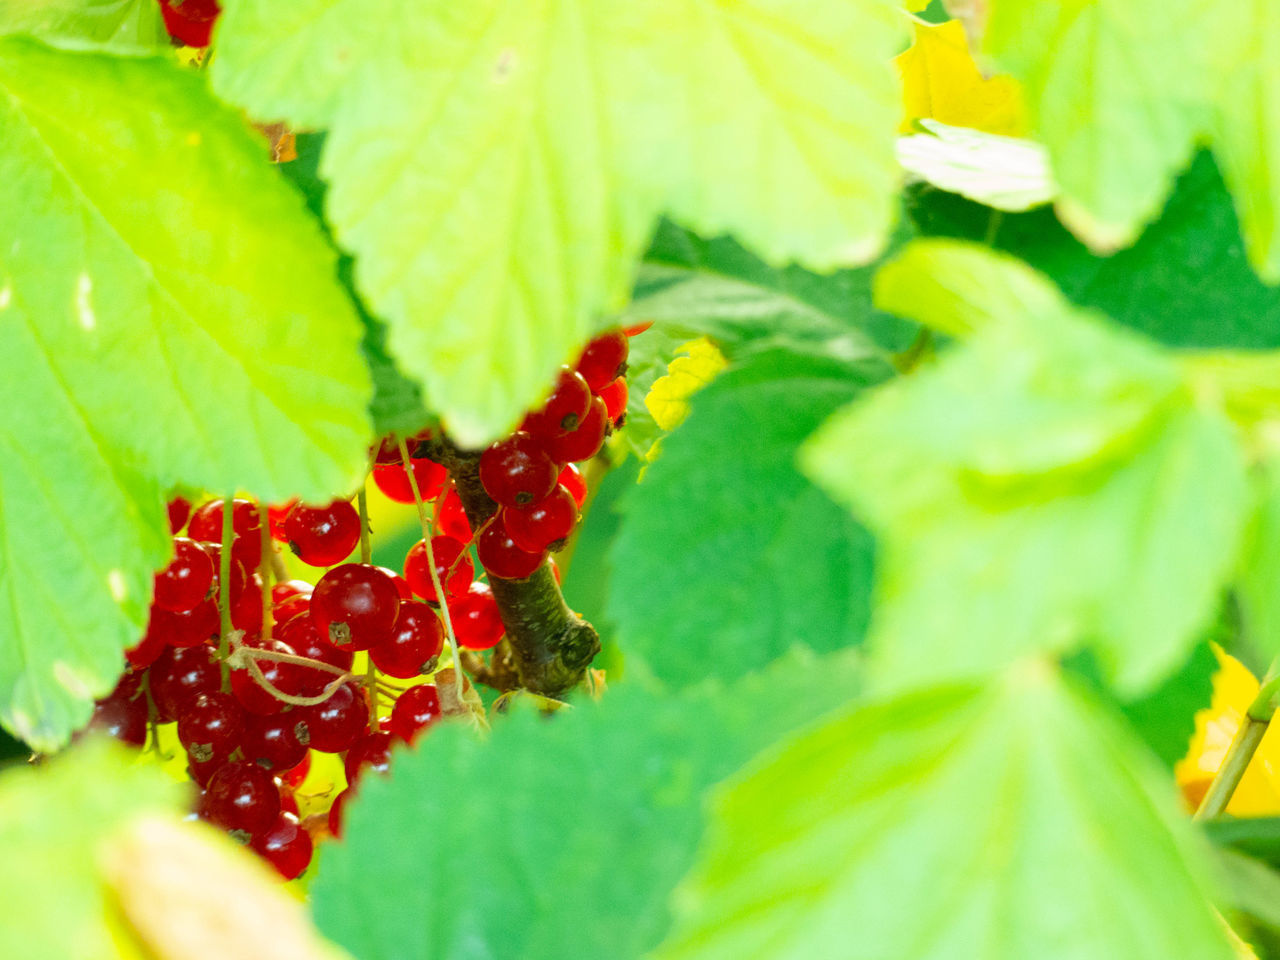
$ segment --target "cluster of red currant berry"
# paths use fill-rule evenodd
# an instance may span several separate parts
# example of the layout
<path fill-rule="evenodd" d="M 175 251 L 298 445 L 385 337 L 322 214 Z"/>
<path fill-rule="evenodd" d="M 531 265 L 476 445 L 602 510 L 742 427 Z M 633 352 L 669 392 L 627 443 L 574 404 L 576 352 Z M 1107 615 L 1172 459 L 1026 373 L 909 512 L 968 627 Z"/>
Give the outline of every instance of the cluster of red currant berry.
<path fill-rule="evenodd" d="M 430 430 L 408 438 L 387 437 L 371 453 L 373 483 L 392 501 L 432 508 L 431 532 L 408 551 L 401 573 L 366 562 L 348 562 L 357 545 L 368 560 L 367 522 L 347 498 L 317 506 L 294 501 L 264 508 L 250 499 L 211 500 L 194 509 L 181 497 L 168 504 L 174 559 L 157 574 L 147 630 L 126 655 L 129 667 L 114 691 L 97 704 L 92 725 L 134 745 L 159 744 L 159 727 L 174 722 L 192 780 L 201 788 L 197 814 L 259 851 L 286 879 L 298 876 L 310 862 L 314 831 L 339 836 L 342 805 L 365 770 L 386 771 L 394 741 L 411 742 L 442 714 L 436 685 L 423 682 L 401 689 L 385 679 L 416 680 L 433 673 L 445 644 L 444 610 L 459 647 L 480 652 L 499 645 L 506 631 L 489 583 L 477 578 L 471 548 L 490 578 L 527 579 L 572 532 L 588 489 L 574 462 L 594 456 L 625 411 L 627 331 L 607 332 L 586 346 L 575 369 L 564 367 L 547 402 L 526 416 L 518 431 L 479 454 L 479 482 L 500 507 L 475 534 L 446 467 L 417 451 L 432 450 Z M 307 774 L 312 750 L 342 755 L 348 785 L 318 822 L 299 823 L 295 790 Z M 286 544 L 306 564 L 327 569 L 315 584 L 287 578 L 277 549 Z M 370 670 L 357 676 L 352 671 L 356 652 L 366 651 Z"/>
<path fill-rule="evenodd" d="M 587 491 L 575 464 L 597 455 L 610 431 L 621 424 L 627 404 L 627 385 L 624 377 L 629 349 L 627 330 L 614 330 L 597 337 L 585 347 L 574 368 L 563 367 L 553 389 L 542 407 L 526 415 L 517 431 L 487 448 L 479 459 L 479 477 L 485 491 L 500 507 L 480 532 L 476 542 L 477 557 L 490 575 L 504 579 L 526 579 L 542 566 L 549 553 L 560 549 L 574 530 Z"/>
<path fill-rule="evenodd" d="M 221 9 L 216 0 L 159 0 L 162 15 L 167 31 L 174 40 L 186 46 L 197 47 L 205 47 L 209 45 L 212 29 Z"/>

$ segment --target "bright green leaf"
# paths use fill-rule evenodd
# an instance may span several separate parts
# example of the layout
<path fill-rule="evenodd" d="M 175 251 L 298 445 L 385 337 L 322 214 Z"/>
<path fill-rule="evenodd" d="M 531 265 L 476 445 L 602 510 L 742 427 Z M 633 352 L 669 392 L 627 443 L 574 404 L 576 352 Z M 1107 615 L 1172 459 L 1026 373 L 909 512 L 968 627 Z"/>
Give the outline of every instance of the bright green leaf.
<path fill-rule="evenodd" d="M 167 63 L 52 50 L 25 38 L 0 39 L 0 315 L 0 345 L 11 372 L 3 381 L 11 414 L 0 431 L 5 457 L 0 533 L 0 721 L 38 747 L 54 747 L 89 716 L 92 698 L 108 693 L 122 667 L 121 650 L 139 639 L 145 622 L 151 572 L 165 561 L 168 537 L 159 494 L 177 483 L 214 490 L 246 489 L 270 500 L 327 497 L 356 484 L 366 458 L 368 377 L 358 356 L 359 324 L 332 273 L 333 256 L 299 199 L 266 163 L 264 147 L 237 116 L 211 99 L 199 77 Z"/>
<path fill-rule="evenodd" d="M 984 247 L 965 245 L 943 240 L 916 240 L 876 272 L 873 290 L 876 308 L 916 320 L 951 336 L 964 336 L 992 324 L 1037 324 L 1068 309 L 1060 293 L 1047 279 L 1017 259 L 995 255 Z"/>
<path fill-rule="evenodd" d="M 925 119 L 918 122 L 930 132 L 900 138 L 897 147 L 899 162 L 907 172 L 933 185 L 1003 211 L 1019 211 L 1050 202 L 1058 193 L 1049 168 L 1047 153 L 1042 145 L 1029 140 L 947 125 L 934 120 Z"/>
<path fill-rule="evenodd" d="M 985 34 L 985 50 L 1006 70 L 1022 82 L 1038 139 L 1046 144 L 1060 189 L 1059 213 L 1076 234 L 1099 250 L 1110 250 L 1132 243 L 1144 225 L 1158 214 L 1173 178 L 1191 156 L 1193 143 L 1205 124 L 1206 87 L 1214 83 L 1205 37 L 1216 28 L 1214 5 L 1185 0 L 993 0 Z"/>
<path fill-rule="evenodd" d="M 155 0 L 0 0 L 0 35 L 25 34 L 59 46 L 71 48 L 96 48 L 122 52 L 152 52 L 169 48 L 169 39 L 162 20 L 160 4 Z"/>
<path fill-rule="evenodd" d="M 0 776 L 0 846 L 5 850 L 5 870 L 0 875 L 0 902 L 4 903 L 5 920 L 0 925 L 0 955 L 25 960 L 118 960 L 120 955 L 109 927 L 112 897 L 100 873 L 98 859 L 101 845 L 133 818 L 156 813 L 179 814 L 184 804 L 179 786 L 153 767 L 133 764 L 123 748 L 98 742 L 36 768 L 13 769 Z"/>
<path fill-rule="evenodd" d="M 639 957 L 665 934 L 669 893 L 690 864 L 703 826 L 701 801 L 707 789 L 772 741 L 851 698 L 857 691 L 856 659 L 847 654 L 829 658 L 791 656 L 766 673 L 728 688 L 714 687 L 663 700 L 630 685 L 612 689 L 600 705 L 584 702 L 549 719 L 525 710 L 500 720 L 486 742 L 459 724 L 434 730 L 414 752 L 394 755 L 389 780 L 368 776 L 346 814 L 343 842 L 326 850 L 312 892 L 315 918 L 323 931 L 363 960 L 410 960 L 445 957 L 496 960 L 628 960 Z"/>
<path fill-rule="evenodd" d="M 853 364 L 778 351 L 757 356 L 740 368 L 730 370 L 694 396 L 689 420 L 663 441 L 662 455 L 622 503 L 623 525 L 614 549 L 609 612 L 625 651 L 640 654 L 658 677 L 681 686 L 707 675 L 734 677 L 758 668 L 798 644 L 829 651 L 859 640 L 868 618 L 873 545 L 867 533 L 798 472 L 795 460 L 800 443 L 831 413 L 885 373 L 878 363 Z"/>
<path fill-rule="evenodd" d="M 908 195 L 908 210 L 918 229 L 925 234 L 961 237 L 977 241 L 990 237 L 998 248 L 1023 259 L 1052 278 L 1074 303 L 1099 309 L 1112 318 L 1174 347 L 1268 349 L 1280 347 L 1280 291 L 1262 283 L 1249 267 L 1232 201 L 1208 152 L 1204 152 L 1180 180 L 1160 219 L 1145 231 L 1134 246 L 1106 258 L 1093 257 L 1046 211 L 1002 215 L 992 230 L 992 210 L 951 195 L 922 189 Z"/>
<path fill-rule="evenodd" d="M 1245 634 L 1249 640 L 1270 657 L 1280 655 L 1280 464 L 1271 462 L 1255 474 L 1256 502 L 1247 531 L 1239 565 L 1236 592 L 1243 619 Z"/>
<path fill-rule="evenodd" d="M 356 283 L 376 314 L 389 320 L 391 350 L 409 374 L 421 379 L 457 440 L 478 444 L 508 429 L 587 338 L 599 312 L 619 309 L 630 286 L 632 268 L 658 213 L 666 209 L 708 231 L 733 229 L 775 261 L 796 257 L 821 268 L 868 259 L 879 249 L 890 223 L 896 172 L 891 146 L 897 99 L 888 59 L 898 33 L 891 5 L 881 0 L 801 5 L 761 0 L 727 6 L 702 0 L 672 0 L 610 8 L 579 0 L 488 0 L 462 8 L 440 3 L 419 4 L 242 0 L 227 5 L 212 73 L 219 92 L 260 117 L 331 128 L 321 171 L 333 184 L 327 208 L 339 242 L 357 256 Z"/>
<path fill-rule="evenodd" d="M 885 684 L 920 683 L 995 668 L 1030 649 L 1070 650 L 1091 643 L 1106 674 L 1132 696 L 1155 682 L 1184 658 L 1197 633 L 1214 613 L 1218 591 L 1231 573 L 1247 503 L 1243 457 L 1229 422 L 1219 412 L 1200 408 L 1174 359 L 1135 337 L 1089 317 L 1060 311 L 1035 323 L 990 325 L 927 369 L 867 394 L 824 426 L 807 451 L 807 469 L 877 532 L 882 550 L 872 642 L 878 675 Z M 920 284 L 946 283 L 920 273 Z"/>
<path fill-rule="evenodd" d="M 1034 957 L 1041 960 L 1161 960 L 1173 956 L 1225 960 L 1232 957 L 1201 880 L 1207 857 L 1174 806 L 1172 792 L 1148 756 L 1106 715 L 1037 663 L 1020 665 L 988 688 L 933 690 L 854 709 L 776 751 L 720 794 L 700 865 L 678 893 L 676 934 L 656 956 L 661 960 L 1000 960 Z"/>

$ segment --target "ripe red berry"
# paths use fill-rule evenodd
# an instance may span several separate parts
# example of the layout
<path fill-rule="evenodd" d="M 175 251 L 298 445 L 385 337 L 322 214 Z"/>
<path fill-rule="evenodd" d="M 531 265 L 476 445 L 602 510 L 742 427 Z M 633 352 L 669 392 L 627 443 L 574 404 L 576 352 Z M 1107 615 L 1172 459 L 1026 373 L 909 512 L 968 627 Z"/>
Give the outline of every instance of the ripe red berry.
<path fill-rule="evenodd" d="M 400 599 L 394 581 L 373 565 L 349 563 L 332 568 L 319 581 L 312 596 L 309 614 L 319 629 L 334 645 L 344 649 L 366 650 L 390 631 L 399 613 Z"/>
<path fill-rule="evenodd" d="M 385 496 L 394 502 L 402 504 L 413 504 L 415 501 L 407 473 L 401 462 L 392 465 L 375 466 L 373 473 L 374 483 Z M 443 466 L 425 458 L 415 458 L 410 461 L 413 468 L 413 474 L 418 487 L 419 494 L 424 502 L 434 499 L 440 492 L 447 478 L 447 471 Z"/>
<path fill-rule="evenodd" d="M 390 727 L 394 735 L 410 744 L 425 729 L 441 717 L 440 699 L 435 684 L 421 684 L 410 687 L 401 693 L 392 710 L 390 718 Z"/>
<path fill-rule="evenodd" d="M 358 512 L 348 501 L 339 499 L 321 507 L 312 507 L 301 503 L 295 506 L 284 522 L 284 531 L 291 548 L 303 562 L 313 566 L 332 566 L 347 558 L 358 544 L 360 536 L 360 520 Z"/>
<path fill-rule="evenodd" d="M 275 605 L 272 611 L 273 621 L 278 625 L 283 625 L 301 616 L 309 619 L 311 593 L 289 597 Z"/>
<path fill-rule="evenodd" d="M 604 401 L 597 396 L 592 402 L 590 410 L 577 430 L 547 443 L 546 450 L 548 455 L 560 463 L 580 462 L 591 458 L 601 449 L 606 435 L 608 424 L 608 415 Z"/>
<path fill-rule="evenodd" d="M 301 875 L 310 863 L 313 853 L 313 845 L 309 832 L 300 826 L 296 814 L 282 811 L 267 830 L 255 836 L 252 841 L 252 848 L 273 866 L 283 879 L 292 880 Z"/>
<path fill-rule="evenodd" d="M 580 374 L 566 366 L 562 368 L 554 388 L 541 408 L 527 415 L 521 428 L 540 440 L 549 440 L 573 431 L 587 414 L 592 397 L 592 392 L 586 381 Z"/>
<path fill-rule="evenodd" d="M 96 703 L 89 725 L 91 729 L 99 731 L 126 743 L 139 747 L 145 746 L 147 736 L 148 709 L 146 697 L 139 688 L 141 673 L 126 672 L 110 695 Z"/>
<path fill-rule="evenodd" d="M 509 437 L 492 445 L 482 453 L 479 462 L 479 478 L 487 493 L 498 503 L 505 506 L 518 506 L 535 502 L 548 494 L 554 487 L 560 469 L 537 440 L 528 433 L 518 431 Z"/>
<path fill-rule="evenodd" d="M 299 718 L 305 725 L 305 732 L 300 728 L 299 739 L 305 741 L 313 749 L 328 753 L 337 753 L 347 749 L 368 730 L 368 703 L 364 690 L 346 682 L 336 689 L 333 695 L 321 704 L 302 708 L 297 711 Z"/>
<path fill-rule="evenodd" d="M 374 462 L 375 466 L 401 463 L 401 456 L 397 437 L 393 434 L 382 439 L 376 449 L 371 449 L 374 454 Z M 412 458 L 415 444 L 413 440 L 406 440 L 406 448 Z"/>
<path fill-rule="evenodd" d="M 174 556 L 168 565 L 154 576 L 154 604 L 159 608 L 170 611 L 183 611 L 190 610 L 207 597 L 214 579 L 214 570 L 212 560 L 199 543 L 184 537 L 175 537 L 174 542 Z"/>
<path fill-rule="evenodd" d="M 490 575 L 502 579 L 517 580 L 529 578 L 542 564 L 546 556 L 545 552 L 531 553 L 524 550 L 515 543 L 507 532 L 501 520 L 493 523 L 480 534 L 477 541 L 477 556 Z"/>
<path fill-rule="evenodd" d="M 204 645 L 180 649 L 170 648 L 161 654 L 148 673 L 151 696 L 157 708 L 160 722 L 175 721 L 200 694 L 217 690 L 220 685 L 220 668 L 209 648 Z"/>
<path fill-rule="evenodd" d="M 349 788 L 340 793 L 334 800 L 328 813 L 328 825 L 330 834 L 336 839 L 341 839 L 342 823 L 345 806 L 353 794 L 353 790 Z"/>
<path fill-rule="evenodd" d="M 491 649 L 499 643 L 505 632 L 505 627 L 491 590 L 487 584 L 478 581 L 471 584 L 466 594 L 451 602 L 449 608 L 452 623 L 459 646 L 476 651 Z"/>
<path fill-rule="evenodd" d="M 629 338 L 637 336 L 646 331 L 653 326 L 653 321 L 645 321 L 634 325 L 623 328 L 623 333 Z"/>
<path fill-rule="evenodd" d="M 310 771 L 311 763 L 311 756 L 308 750 L 300 762 L 278 776 L 281 782 L 290 789 L 295 789 L 303 783 Z"/>
<path fill-rule="evenodd" d="M 313 584 L 299 578 L 286 581 L 278 582 L 271 587 L 271 597 L 273 604 L 279 604 L 292 597 L 299 596 L 310 596 L 314 588 Z"/>
<path fill-rule="evenodd" d="M 255 502 L 245 499 L 234 499 L 232 513 L 233 541 L 232 554 L 246 570 L 256 570 L 261 559 L 261 540 L 258 507 Z M 212 500 L 204 504 L 193 513 L 188 525 L 188 536 L 194 539 L 220 545 L 222 539 L 222 500 Z"/>
<path fill-rule="evenodd" d="M 434 527 L 439 533 L 453 538 L 465 544 L 469 544 L 474 536 L 460 498 L 451 483 L 435 504 Z"/>
<path fill-rule="evenodd" d="M 399 596 L 402 601 L 413 599 L 413 593 L 407 581 L 401 576 L 393 570 L 387 567 L 379 566 L 377 569 L 381 571 L 389 577 L 395 585 Z"/>
<path fill-rule="evenodd" d="M 212 29 L 220 10 L 217 0 L 160 0 L 161 11 L 167 32 L 176 40 L 186 46 L 202 48 L 209 45 Z"/>
<path fill-rule="evenodd" d="M 271 774 L 255 764 L 244 762 L 227 762 L 217 769 L 208 782 L 204 804 L 204 812 L 210 821 L 230 831 L 242 831 L 251 836 L 265 832 L 274 822 L 280 811 L 279 791 Z"/>
<path fill-rule="evenodd" d="M 192 509 L 190 502 L 186 498 L 178 496 L 167 503 L 167 514 L 171 533 L 178 534 L 187 523 Z"/>
<path fill-rule="evenodd" d="M 605 386 L 599 393 L 600 399 L 604 401 L 608 418 L 611 423 L 617 425 L 625 414 L 628 400 L 628 391 L 627 380 L 623 377 L 619 377 Z"/>
<path fill-rule="evenodd" d="M 610 382 L 623 375 L 629 350 L 628 339 L 622 330 L 614 330 L 599 336 L 587 344 L 577 362 L 577 370 L 587 382 L 593 393 L 597 394 Z"/>
<path fill-rule="evenodd" d="M 138 670 L 143 670 L 151 666 L 165 650 L 168 645 L 166 635 L 163 630 L 151 629 L 156 625 L 155 610 L 153 607 L 149 624 L 141 640 L 135 645 L 124 652 L 129 665 Z"/>
<path fill-rule="evenodd" d="M 250 715 L 246 717 L 240 740 L 240 746 L 244 759 L 274 773 L 289 772 L 304 762 L 309 755 L 307 746 L 299 741 L 299 726 L 301 719 L 298 711 L 294 710 L 270 716 L 260 716 Z"/>
<path fill-rule="evenodd" d="M 561 472 L 558 479 L 558 485 L 568 490 L 573 498 L 576 505 L 580 510 L 586 500 L 588 491 L 585 479 L 577 465 L 573 463 L 568 463 Z"/>
<path fill-rule="evenodd" d="M 518 509 L 502 508 L 501 520 L 512 540 L 523 550 L 530 553 L 560 549 L 573 530 L 578 520 L 578 510 L 572 494 L 564 488 L 558 486 L 549 496 L 530 506 Z"/>
<path fill-rule="evenodd" d="M 429 672 L 442 651 L 445 634 L 439 618 L 431 606 L 421 601 L 411 600 L 401 602 L 399 615 L 391 632 L 370 648 L 369 655 L 378 670 L 394 678 L 407 679 Z"/>
<path fill-rule="evenodd" d="M 245 712 L 233 696 L 219 691 L 212 691 L 201 694 L 183 710 L 178 720 L 177 731 L 179 739 L 194 760 L 203 763 L 219 756 L 226 758 L 239 744 L 245 725 Z"/>
<path fill-rule="evenodd" d="M 344 761 L 344 768 L 348 784 L 355 784 L 358 778 L 367 770 L 380 774 L 387 773 L 390 763 L 390 753 L 393 742 L 393 735 L 385 732 L 376 732 L 364 736 L 350 747 Z"/>
<path fill-rule="evenodd" d="M 464 544 L 448 536 L 433 536 L 431 540 L 431 549 L 435 562 L 436 573 L 447 596 L 456 596 L 464 592 L 473 578 L 474 567 Z M 431 576 L 426 541 L 422 540 L 413 546 L 406 557 L 405 566 L 405 578 L 415 594 L 429 601 L 439 602 Z"/>
<path fill-rule="evenodd" d="M 287 645 L 297 656 L 321 662 L 348 672 L 353 665 L 354 653 L 349 649 L 339 649 L 324 638 L 313 620 L 309 617 L 296 617 L 280 627 L 277 635 L 280 641 Z M 320 694 L 324 687 L 335 679 L 337 675 L 331 672 L 308 666 L 295 666 L 292 681 L 296 684 L 298 695 L 313 696 Z"/>
<path fill-rule="evenodd" d="M 283 543 L 288 540 L 284 530 L 284 524 L 288 515 L 299 502 L 299 498 L 295 497 L 282 504 L 273 504 L 268 506 L 268 519 L 270 536 L 274 541 Z"/>
<path fill-rule="evenodd" d="M 233 627 L 249 636 L 257 635 L 261 631 L 263 624 L 263 592 L 260 580 L 256 574 L 248 582 L 245 589 L 231 607 L 230 614 Z"/>

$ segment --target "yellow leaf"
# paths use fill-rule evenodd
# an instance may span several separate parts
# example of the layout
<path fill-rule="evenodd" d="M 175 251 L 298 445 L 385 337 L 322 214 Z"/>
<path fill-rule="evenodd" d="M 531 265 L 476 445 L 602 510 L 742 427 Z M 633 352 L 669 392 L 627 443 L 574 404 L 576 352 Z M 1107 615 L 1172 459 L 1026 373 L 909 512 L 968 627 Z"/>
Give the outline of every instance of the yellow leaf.
<path fill-rule="evenodd" d="M 689 412 L 689 397 L 713 380 L 727 365 L 725 358 L 708 338 L 703 337 L 682 345 L 676 352 L 685 355 L 676 357 L 668 366 L 668 373 L 655 381 L 645 399 L 645 405 L 660 428 L 669 432 L 680 424 Z"/>
<path fill-rule="evenodd" d="M 1214 652 L 1219 662 L 1219 669 L 1213 679 L 1213 693 L 1210 707 L 1197 712 L 1195 730 L 1186 755 L 1175 767 L 1175 777 L 1186 801 L 1192 809 L 1199 805 L 1215 773 L 1223 761 L 1229 745 L 1259 687 L 1258 681 L 1244 665 L 1214 644 Z M 1272 725 L 1265 734 L 1254 757 L 1226 809 L 1227 813 L 1236 816 L 1280 815 L 1280 727 Z"/>
<path fill-rule="evenodd" d="M 1020 136 L 1026 133 L 1026 119 L 1021 89 L 1013 77 L 1002 75 L 986 78 L 979 70 L 971 54 L 962 23 L 957 19 L 940 24 L 915 21 L 913 44 L 895 59 L 903 79 L 904 103 L 903 132 L 913 132 L 916 121 L 929 118 L 951 125 L 1007 136 Z"/>

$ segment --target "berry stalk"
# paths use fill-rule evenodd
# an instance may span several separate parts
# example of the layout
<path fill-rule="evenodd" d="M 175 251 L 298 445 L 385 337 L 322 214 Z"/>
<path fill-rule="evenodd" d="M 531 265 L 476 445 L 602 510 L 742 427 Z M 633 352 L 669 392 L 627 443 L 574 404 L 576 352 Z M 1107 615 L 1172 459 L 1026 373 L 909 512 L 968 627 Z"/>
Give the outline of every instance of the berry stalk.
<path fill-rule="evenodd" d="M 530 577 L 520 580 L 507 580 L 497 577 L 490 577 L 490 586 L 506 629 L 507 642 L 514 655 L 521 686 L 529 691 L 558 700 L 583 680 L 588 666 L 600 649 L 600 639 L 594 627 L 569 610 L 548 563 L 544 562 Z M 448 469 L 472 529 L 478 531 L 497 514 L 498 505 L 485 490 L 479 475 L 480 451 L 461 451 L 448 440 L 433 438 L 429 441 L 432 458 Z"/>

